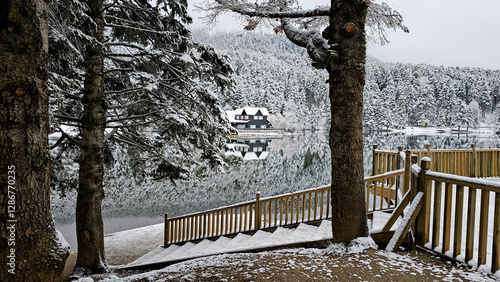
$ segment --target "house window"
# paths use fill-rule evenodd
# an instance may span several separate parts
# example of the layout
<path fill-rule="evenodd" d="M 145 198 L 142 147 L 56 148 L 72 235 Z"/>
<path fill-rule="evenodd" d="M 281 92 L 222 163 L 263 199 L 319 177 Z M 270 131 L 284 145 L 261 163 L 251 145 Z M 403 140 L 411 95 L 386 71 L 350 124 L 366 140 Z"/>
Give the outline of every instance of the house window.
<path fill-rule="evenodd" d="M 252 129 L 255 129 L 256 127 L 256 125 L 250 125 L 251 130 Z"/>
<path fill-rule="evenodd" d="M 238 123 L 237 128 L 241 128 L 239 129 L 244 128 L 245 128 L 245 125 L 243 124 L 239 124 Z"/>
<path fill-rule="evenodd" d="M 262 129 L 266 129 L 266 125 L 262 125 L 260 126 Z"/>
<path fill-rule="evenodd" d="M 244 119 L 249 119 L 249 116 L 245 115 L 247 116 L 244 116 Z"/>

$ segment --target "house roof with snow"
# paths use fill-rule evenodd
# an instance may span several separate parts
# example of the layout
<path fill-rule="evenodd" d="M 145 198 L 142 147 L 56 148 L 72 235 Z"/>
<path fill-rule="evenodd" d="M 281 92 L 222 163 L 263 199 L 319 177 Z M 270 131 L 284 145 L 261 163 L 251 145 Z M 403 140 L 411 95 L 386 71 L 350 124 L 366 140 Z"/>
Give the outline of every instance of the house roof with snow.
<path fill-rule="evenodd" d="M 267 108 L 249 107 L 246 107 L 238 109 L 231 111 L 226 111 L 226 114 L 230 122 L 235 123 L 233 122 L 243 123 L 248 121 L 242 120 L 236 120 L 235 117 L 237 115 L 241 115 L 244 113 L 247 115 L 253 116 L 257 114 L 260 110 L 260 113 L 264 116 L 268 116 L 269 114 Z"/>

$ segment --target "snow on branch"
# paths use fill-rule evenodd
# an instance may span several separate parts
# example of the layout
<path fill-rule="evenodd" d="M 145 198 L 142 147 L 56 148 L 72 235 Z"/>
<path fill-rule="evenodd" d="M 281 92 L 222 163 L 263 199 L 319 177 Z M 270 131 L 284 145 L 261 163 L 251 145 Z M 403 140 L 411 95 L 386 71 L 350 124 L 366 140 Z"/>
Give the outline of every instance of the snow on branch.
<path fill-rule="evenodd" d="M 268 19 L 295 19 L 298 24 L 305 28 L 317 28 L 321 26 L 327 26 L 329 23 L 330 6 L 324 6 L 309 10 L 301 10 L 299 5 L 290 6 L 298 1 L 276 0 L 270 0 L 253 2 L 248 0 L 218 0 L 210 1 L 206 0 L 201 6 L 195 6 L 208 14 L 203 18 L 207 24 L 212 24 L 216 23 L 217 17 L 223 13 L 230 11 L 247 17 L 248 24 L 244 29 L 251 30 L 255 29 L 255 25 L 259 23 L 263 18 Z M 405 32 L 409 32 L 408 28 L 403 24 L 403 18 L 399 13 L 391 8 L 385 3 L 378 4 L 371 1 L 368 8 L 368 12 L 366 20 L 366 27 L 367 39 L 375 43 L 383 45 L 389 42 L 386 33 L 386 29 L 400 29 Z"/>
<path fill-rule="evenodd" d="M 282 22 L 283 30 L 288 39 L 298 46 L 306 48 L 309 55 L 314 62 L 313 66 L 319 69 L 323 69 L 327 65 L 329 61 L 332 56 L 336 56 L 336 54 L 331 48 L 326 39 L 323 38 L 321 34 L 317 31 L 306 31 L 300 30 L 294 27 L 294 25 L 283 19 Z"/>
<path fill-rule="evenodd" d="M 386 35 L 386 31 L 388 28 L 396 30 L 400 29 L 407 33 L 410 31 L 403 23 L 403 19 L 401 15 L 390 7 L 385 3 L 380 4 L 376 4 L 372 3 L 369 7 L 366 19 L 366 24 L 367 30 L 366 32 L 368 40 L 378 44 L 383 45 L 389 43 Z"/>
<path fill-rule="evenodd" d="M 251 17 L 280 19 L 287 18 L 289 19 L 294 18 L 305 18 L 323 16 L 329 16 L 329 7 L 320 7 L 310 10 L 300 10 L 300 8 L 290 9 L 284 9 L 289 1 L 264 1 L 252 3 L 248 1 L 230 0 L 216 0 L 212 3 L 206 0 L 203 5 L 195 5 L 195 7 L 203 11 L 207 12 L 207 16 L 203 18 L 209 24 L 215 23 L 218 16 L 224 12 L 231 11 L 246 16 Z"/>

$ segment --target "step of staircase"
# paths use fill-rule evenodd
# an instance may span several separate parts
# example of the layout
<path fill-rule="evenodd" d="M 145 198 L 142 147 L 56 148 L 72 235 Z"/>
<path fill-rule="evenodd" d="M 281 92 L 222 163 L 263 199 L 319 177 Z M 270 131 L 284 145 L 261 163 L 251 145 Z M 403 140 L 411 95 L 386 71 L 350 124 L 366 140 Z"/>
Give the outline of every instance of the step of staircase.
<path fill-rule="evenodd" d="M 288 241 L 288 238 L 290 238 L 295 230 L 295 229 L 286 228 L 282 227 L 278 227 L 268 239 L 267 242 L 270 244 L 277 244 L 282 243 Z"/>
<path fill-rule="evenodd" d="M 143 264 L 148 261 L 153 261 L 155 257 L 166 256 L 171 253 L 174 252 L 181 247 L 181 246 L 173 244 L 168 247 L 169 248 L 158 247 L 153 250 L 152 251 L 137 259 L 128 264 L 129 265 L 139 265 Z"/>
<path fill-rule="evenodd" d="M 318 227 L 310 225 L 303 223 L 301 223 L 294 231 L 292 235 L 287 239 L 287 242 L 300 242 L 311 241 L 311 234 L 315 234 L 318 228 Z"/>
<path fill-rule="evenodd" d="M 193 256 L 198 254 L 202 251 L 206 249 L 214 243 L 216 241 L 208 240 L 210 239 L 205 239 L 200 242 L 194 247 L 187 252 L 183 257 L 188 257 Z"/>
<path fill-rule="evenodd" d="M 317 230 L 313 238 L 314 241 L 319 240 L 327 240 L 332 238 L 333 237 L 332 232 L 332 222 L 329 220 L 323 220 Z"/>
<path fill-rule="evenodd" d="M 225 245 L 223 250 L 228 251 L 237 250 L 235 249 L 240 249 L 247 244 L 245 243 L 253 236 L 240 233 L 235 237 L 228 243 Z"/>
<path fill-rule="evenodd" d="M 273 234 L 273 233 L 260 230 L 259 230 L 246 242 L 244 248 L 257 247 L 263 246 L 267 241 Z"/>
<path fill-rule="evenodd" d="M 224 249 L 224 246 L 229 243 L 232 239 L 227 237 L 222 236 L 218 239 L 211 245 L 206 249 L 201 251 L 199 254 L 201 255 L 205 255 L 217 253 Z"/>

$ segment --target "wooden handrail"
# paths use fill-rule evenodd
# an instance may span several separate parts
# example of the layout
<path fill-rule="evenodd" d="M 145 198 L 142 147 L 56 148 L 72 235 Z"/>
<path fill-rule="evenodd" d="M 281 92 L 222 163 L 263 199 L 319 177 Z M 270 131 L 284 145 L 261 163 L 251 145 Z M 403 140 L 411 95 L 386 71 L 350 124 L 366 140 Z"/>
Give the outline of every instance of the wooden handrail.
<path fill-rule="evenodd" d="M 459 176 L 450 174 L 428 171 L 426 175 L 429 180 L 438 181 L 438 182 L 447 183 L 454 185 L 460 185 L 483 190 L 491 192 L 500 193 L 500 183 L 487 180 L 468 177 Z"/>
<path fill-rule="evenodd" d="M 401 169 L 397 170 L 386 172 L 385 173 L 373 176 L 365 177 L 364 181 L 366 182 L 370 182 L 385 179 L 391 177 L 397 176 L 404 175 L 405 169 Z"/>

